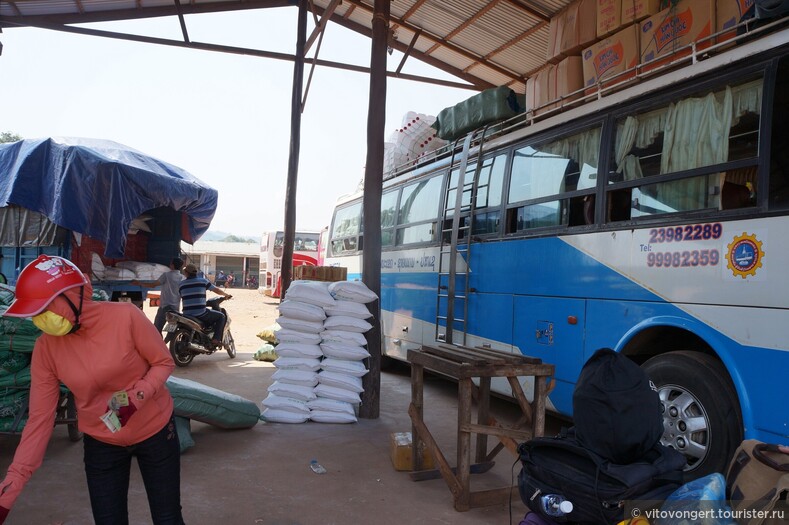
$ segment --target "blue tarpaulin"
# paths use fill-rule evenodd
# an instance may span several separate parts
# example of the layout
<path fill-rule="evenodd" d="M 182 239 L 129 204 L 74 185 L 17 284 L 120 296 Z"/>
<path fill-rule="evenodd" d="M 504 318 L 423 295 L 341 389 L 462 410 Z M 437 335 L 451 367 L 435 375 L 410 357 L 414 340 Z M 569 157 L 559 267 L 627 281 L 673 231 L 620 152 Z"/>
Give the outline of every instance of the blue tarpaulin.
<path fill-rule="evenodd" d="M 123 257 L 127 233 L 132 220 L 149 210 L 159 207 L 168 207 L 187 214 L 188 231 L 183 233 L 184 240 L 193 244 L 208 228 L 217 207 L 218 192 L 182 169 L 115 142 L 106 140 L 58 137 L 45 139 L 28 139 L 0 145 L 0 207 L 12 204 L 41 213 L 60 226 L 104 242 L 106 257 Z"/>

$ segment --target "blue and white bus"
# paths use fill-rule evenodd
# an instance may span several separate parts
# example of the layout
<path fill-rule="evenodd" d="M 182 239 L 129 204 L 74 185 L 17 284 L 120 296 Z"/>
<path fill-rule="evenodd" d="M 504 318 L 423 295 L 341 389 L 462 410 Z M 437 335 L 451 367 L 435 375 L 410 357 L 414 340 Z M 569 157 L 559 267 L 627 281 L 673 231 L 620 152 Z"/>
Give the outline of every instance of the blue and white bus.
<path fill-rule="evenodd" d="M 686 65 L 634 82 L 554 115 L 511 126 L 484 139 L 480 130 L 445 155 L 398 172 L 383 183 L 382 203 L 381 306 L 384 356 L 404 360 L 408 350 L 437 341 L 499 349 L 537 357 L 556 365 L 555 386 L 549 397 L 549 410 L 572 416 L 572 392 L 583 364 L 597 348 L 612 347 L 644 366 L 657 386 L 664 410 L 664 443 L 686 453 L 691 476 L 724 471 L 734 449 L 744 437 L 789 445 L 789 35 L 785 28 Z M 347 266 L 349 279 L 361 277 L 361 193 L 339 200 L 331 224 L 327 264 Z M 492 387 L 501 394 L 512 395 L 505 381 Z M 533 390 L 524 377 L 524 390 Z"/>

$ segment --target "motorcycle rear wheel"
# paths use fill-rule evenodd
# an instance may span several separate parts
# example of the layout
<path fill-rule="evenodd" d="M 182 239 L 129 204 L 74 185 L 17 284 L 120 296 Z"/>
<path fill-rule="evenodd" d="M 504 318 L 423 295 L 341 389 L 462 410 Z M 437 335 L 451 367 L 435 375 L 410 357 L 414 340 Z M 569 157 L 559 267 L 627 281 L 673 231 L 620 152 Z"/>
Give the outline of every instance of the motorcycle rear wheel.
<path fill-rule="evenodd" d="M 232 359 L 236 357 L 236 349 L 234 340 L 232 335 L 230 331 L 228 330 L 225 335 L 223 344 L 230 358 Z"/>
<path fill-rule="evenodd" d="M 189 348 L 189 335 L 187 331 L 180 329 L 178 329 L 173 336 L 169 346 L 170 352 L 176 365 L 180 367 L 186 367 L 191 363 L 194 357 L 194 353 Z"/>

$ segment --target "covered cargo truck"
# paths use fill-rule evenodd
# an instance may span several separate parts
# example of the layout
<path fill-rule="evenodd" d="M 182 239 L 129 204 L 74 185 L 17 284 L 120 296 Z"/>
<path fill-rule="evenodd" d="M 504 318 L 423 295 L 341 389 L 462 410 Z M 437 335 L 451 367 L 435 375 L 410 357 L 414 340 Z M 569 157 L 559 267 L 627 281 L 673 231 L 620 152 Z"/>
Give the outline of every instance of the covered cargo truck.
<path fill-rule="evenodd" d="M 0 247 L 3 256 L 0 267 L 12 285 L 25 265 L 42 253 L 67 257 L 91 278 L 94 288 L 105 291 L 112 300 L 128 300 L 142 306 L 146 288 L 132 285 L 131 280 L 154 280 L 166 269 L 172 257 L 179 255 L 181 239 L 192 244 L 208 229 L 216 208 L 219 193 L 184 170 L 112 141 L 74 138 L 26 139 L 0 146 Z"/>

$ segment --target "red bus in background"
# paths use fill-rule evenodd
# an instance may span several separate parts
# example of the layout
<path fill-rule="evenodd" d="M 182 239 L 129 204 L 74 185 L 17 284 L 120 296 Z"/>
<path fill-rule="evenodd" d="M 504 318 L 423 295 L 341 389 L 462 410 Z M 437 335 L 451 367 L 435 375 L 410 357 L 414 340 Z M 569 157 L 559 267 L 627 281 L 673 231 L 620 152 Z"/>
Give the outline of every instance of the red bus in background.
<path fill-rule="evenodd" d="M 284 231 L 279 231 L 265 232 L 261 235 L 259 292 L 272 297 L 280 297 L 280 286 L 282 259 L 284 244 Z M 293 252 L 293 266 L 307 265 L 314 266 L 318 265 L 320 232 L 314 231 L 303 231 L 295 233 Z"/>

